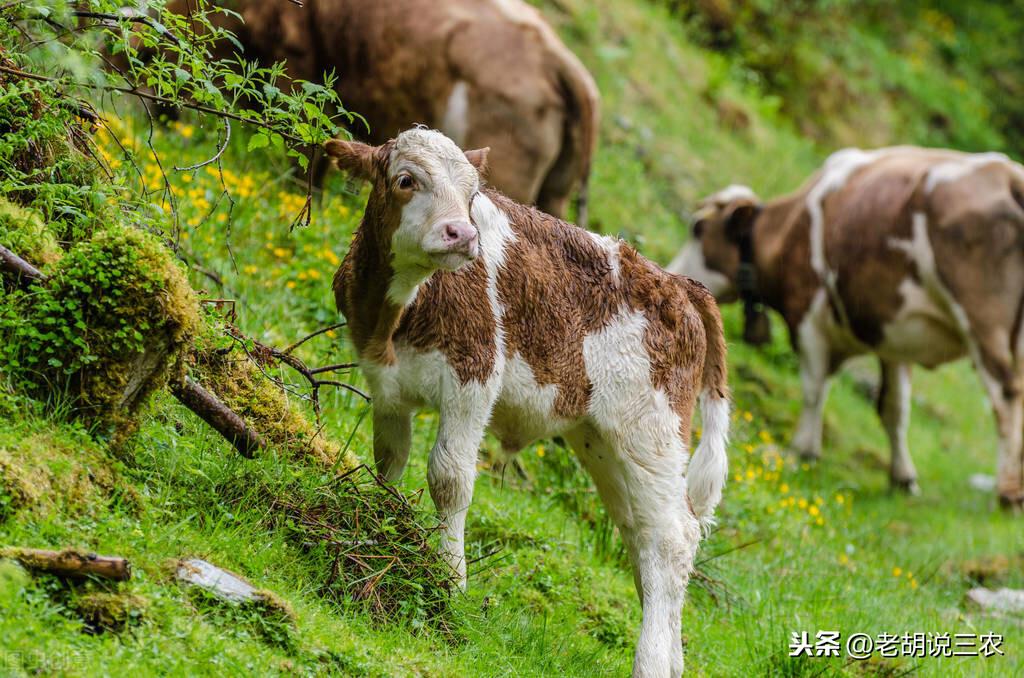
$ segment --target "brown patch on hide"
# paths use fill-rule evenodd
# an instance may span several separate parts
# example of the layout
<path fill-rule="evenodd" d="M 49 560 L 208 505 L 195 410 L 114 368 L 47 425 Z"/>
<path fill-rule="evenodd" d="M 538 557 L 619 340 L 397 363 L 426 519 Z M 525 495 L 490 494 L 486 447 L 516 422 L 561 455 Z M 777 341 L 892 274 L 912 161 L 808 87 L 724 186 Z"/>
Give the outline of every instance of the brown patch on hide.
<path fill-rule="evenodd" d="M 702 381 L 702 375 L 707 346 L 704 326 L 700 315 L 691 300 L 688 287 L 700 285 L 687 278 L 667 273 L 643 257 L 632 246 L 622 243 L 619 249 L 620 266 L 623 285 L 630 307 L 643 312 L 647 321 L 644 342 L 651 363 L 651 380 L 654 387 L 665 392 L 673 409 L 680 418 L 681 436 L 688 446 L 690 436 L 690 419 Z"/>
<path fill-rule="evenodd" d="M 530 367 L 537 382 L 542 385 L 555 384 L 558 388 L 553 414 L 566 419 L 586 415 L 592 386 L 586 373 L 583 355 L 583 341 L 586 336 L 604 327 L 621 307 L 624 297 L 617 291 L 606 249 L 586 231 L 529 207 L 521 205 L 494 191 L 486 191 L 487 195 L 508 218 L 516 237 L 506 245 L 505 263 L 498 276 L 499 300 L 504 309 L 504 327 L 507 353 L 510 357 L 518 353 Z"/>
<path fill-rule="evenodd" d="M 493 374 L 497 349 L 496 344 L 497 322 L 487 296 L 487 271 L 481 258 L 455 272 L 439 271 L 420 287 L 417 297 L 404 314 L 395 334 L 395 340 L 404 340 L 417 349 L 423 351 L 438 350 L 444 355 L 462 383 L 471 381 L 484 382 Z"/>

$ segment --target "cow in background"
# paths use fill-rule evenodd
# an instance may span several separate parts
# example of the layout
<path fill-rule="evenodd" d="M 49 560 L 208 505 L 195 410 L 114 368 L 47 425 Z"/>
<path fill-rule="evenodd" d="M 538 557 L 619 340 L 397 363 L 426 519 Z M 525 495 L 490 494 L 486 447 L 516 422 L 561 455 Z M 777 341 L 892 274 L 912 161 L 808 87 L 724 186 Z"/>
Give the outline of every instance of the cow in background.
<path fill-rule="evenodd" d="M 217 15 L 212 19 L 237 35 L 247 58 L 266 64 L 286 60 L 289 77 L 317 82 L 327 70 L 338 74 L 336 89 L 346 108 L 363 116 L 370 130 L 356 122 L 351 132 L 369 143 L 380 144 L 416 123 L 439 129 L 463 148 L 491 147 L 494 158 L 487 181 L 516 201 L 534 205 L 554 216 L 564 216 L 572 191 L 577 190 L 577 222 L 587 224 L 587 185 L 598 134 L 599 94 L 591 75 L 535 9 L 520 0 L 306 0 L 301 7 L 283 0 L 238 0 L 220 3 L 241 15 L 243 23 L 232 15 Z M 186 15 L 191 0 L 171 0 L 167 8 Z M 222 56 L 228 56 L 235 47 L 225 42 Z"/>
<path fill-rule="evenodd" d="M 849 356 L 873 352 L 882 364 L 878 409 L 892 448 L 891 479 L 894 486 L 916 492 L 917 476 L 907 445 L 912 363 L 930 368 L 969 354 L 991 401 L 999 432 L 997 488 L 1001 502 L 1018 507 L 1024 500 L 1022 437 L 1024 430 L 1024 333 L 1021 326 L 1024 297 L 1024 168 L 1000 153 L 975 154 L 911 147 L 896 147 L 868 151 L 849 149 L 838 152 L 796 193 L 764 203 L 748 188 L 734 185 L 706 199 L 696 216 L 692 239 L 668 268 L 704 281 L 721 302 L 740 298 L 745 302 L 748 338 L 763 338 L 765 318 L 760 304 L 779 311 L 788 326 L 791 341 L 799 354 L 804 406 L 792 444 L 803 457 L 816 458 L 821 455 L 822 417 L 829 378 Z"/>

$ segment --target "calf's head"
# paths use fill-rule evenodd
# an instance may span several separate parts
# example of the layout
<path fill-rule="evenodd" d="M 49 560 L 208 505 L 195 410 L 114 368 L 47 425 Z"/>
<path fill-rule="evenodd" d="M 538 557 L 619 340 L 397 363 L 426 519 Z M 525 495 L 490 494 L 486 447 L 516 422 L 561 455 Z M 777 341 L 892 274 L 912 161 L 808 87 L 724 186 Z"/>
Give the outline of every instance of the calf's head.
<path fill-rule="evenodd" d="M 742 297 L 745 307 L 745 322 L 744 337 L 749 343 L 760 344 L 770 340 L 769 320 L 758 300 L 756 273 L 752 264 L 753 252 L 752 235 L 754 224 L 762 208 L 762 203 L 752 190 L 744 186 L 732 185 L 702 201 L 695 215 L 690 242 L 682 249 L 672 266 L 673 270 L 700 281 L 707 286 L 719 302 L 730 302 Z"/>
<path fill-rule="evenodd" d="M 360 236 L 373 241 L 390 264 L 395 280 L 406 282 L 409 294 L 421 282 L 439 269 L 456 270 L 476 258 L 479 251 L 479 233 L 470 216 L 471 204 L 480 187 L 480 172 L 485 165 L 488 148 L 464 152 L 440 132 L 416 128 L 404 132 L 385 144 L 375 147 L 360 143 L 334 139 L 325 143 L 326 152 L 337 167 L 374 183 L 360 230 Z"/>

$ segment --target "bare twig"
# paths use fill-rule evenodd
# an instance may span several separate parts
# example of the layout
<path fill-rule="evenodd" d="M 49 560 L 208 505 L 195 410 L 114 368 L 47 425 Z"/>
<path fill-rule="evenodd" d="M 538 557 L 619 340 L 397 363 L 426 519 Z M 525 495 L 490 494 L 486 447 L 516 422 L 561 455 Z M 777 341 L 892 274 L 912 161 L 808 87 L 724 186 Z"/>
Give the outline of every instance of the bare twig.
<path fill-rule="evenodd" d="M 320 335 L 346 326 L 347 322 L 340 322 L 335 324 L 319 329 L 300 339 L 289 346 L 282 352 L 285 354 L 289 354 L 308 341 Z"/>
<path fill-rule="evenodd" d="M 300 340 L 283 351 L 246 337 L 236 328 L 229 326 L 227 330 L 228 335 L 242 346 L 248 356 L 262 368 L 261 362 L 277 361 L 286 365 L 296 371 L 308 381 L 311 389 L 309 399 L 312 404 L 316 418 L 319 425 L 321 411 L 319 399 L 319 389 L 325 386 L 331 386 L 347 390 L 361 397 L 368 402 L 371 400 L 370 396 L 355 386 L 340 381 L 320 379 L 317 375 L 355 367 L 356 363 L 341 363 L 313 368 L 309 367 L 292 352 L 295 348 L 314 336 L 328 331 L 331 327 L 320 330 Z M 283 388 L 287 388 L 281 379 L 270 376 L 264 371 L 265 375 Z M 256 349 L 251 353 L 246 346 L 248 340 Z"/>
<path fill-rule="evenodd" d="M 78 18 L 89 18 L 107 22 L 119 22 L 124 21 L 135 23 L 143 24 L 151 28 L 178 45 L 182 45 L 180 39 L 165 27 L 144 14 L 139 13 L 130 8 L 122 8 L 120 15 L 81 10 L 74 10 L 70 11 L 70 15 Z"/>
<path fill-rule="evenodd" d="M 2 266 L 3 270 L 13 275 L 18 283 L 22 284 L 29 282 L 40 281 L 45 280 L 46 276 L 38 269 L 5 247 L 0 244 L 0 266 Z"/>
<path fill-rule="evenodd" d="M 225 130 L 224 140 L 222 145 L 218 149 L 214 156 L 206 160 L 196 164 L 184 167 L 173 166 L 176 171 L 193 171 L 214 163 L 219 161 L 221 157 L 227 148 L 231 137 L 231 130 L 230 121 L 225 118 L 221 118 L 224 124 Z"/>

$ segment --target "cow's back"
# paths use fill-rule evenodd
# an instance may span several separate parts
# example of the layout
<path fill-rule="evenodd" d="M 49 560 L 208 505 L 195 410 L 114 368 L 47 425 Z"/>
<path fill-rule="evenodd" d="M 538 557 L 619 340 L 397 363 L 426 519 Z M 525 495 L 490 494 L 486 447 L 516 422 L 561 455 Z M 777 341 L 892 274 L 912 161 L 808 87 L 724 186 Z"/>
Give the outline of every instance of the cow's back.
<path fill-rule="evenodd" d="M 1024 170 L 999 155 L 975 155 L 940 149 L 898 147 L 873 151 L 852 149 L 835 154 L 798 192 L 767 207 L 784 235 L 769 242 L 792 269 L 786 276 L 790 288 L 779 293 L 793 310 L 791 326 L 802 320 L 829 275 L 834 281 L 834 290 L 826 293 L 836 337 L 851 336 L 847 346 L 861 345 L 898 359 L 911 358 L 929 366 L 960 356 L 964 348 L 957 319 L 947 303 L 959 294 L 955 288 L 987 288 L 992 299 L 1008 286 L 1018 289 L 1024 284 L 1024 264 L 1010 266 L 1004 275 L 995 275 L 996 252 L 1024 242 L 1024 207 L 1014 201 L 1012 186 L 1024 181 Z M 1005 315 L 1009 306 L 1020 305 L 1018 295 L 985 301 L 975 292 L 960 302 L 990 308 L 1004 304 L 998 311 Z"/>
<path fill-rule="evenodd" d="M 464 82 L 471 86 L 485 86 L 527 106 L 544 106 L 558 101 L 557 82 L 545 76 L 550 28 L 540 22 L 543 31 L 530 20 L 532 9 L 515 0 L 440 0 L 434 3 L 422 0 L 319 0 L 312 4 L 314 40 L 320 46 L 322 67 L 339 69 L 338 91 L 345 105 L 372 122 L 367 138 L 376 143 L 384 142 L 414 122 L 441 128 L 457 82 Z"/>

